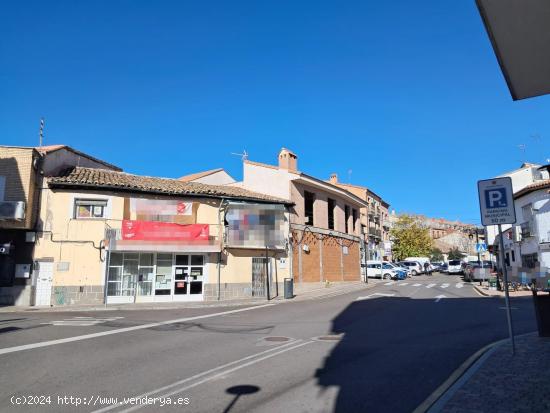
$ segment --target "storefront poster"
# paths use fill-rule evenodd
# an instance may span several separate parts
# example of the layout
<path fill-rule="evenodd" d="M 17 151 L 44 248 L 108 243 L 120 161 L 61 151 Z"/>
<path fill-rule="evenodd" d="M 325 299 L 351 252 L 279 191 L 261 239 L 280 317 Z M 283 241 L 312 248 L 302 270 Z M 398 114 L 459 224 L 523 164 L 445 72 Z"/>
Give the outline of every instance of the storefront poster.
<path fill-rule="evenodd" d="M 209 240 L 209 224 L 196 224 L 184 225 L 172 223 L 147 221 L 122 220 L 122 239 L 127 240 L 169 241 L 179 241 L 196 242 Z"/>

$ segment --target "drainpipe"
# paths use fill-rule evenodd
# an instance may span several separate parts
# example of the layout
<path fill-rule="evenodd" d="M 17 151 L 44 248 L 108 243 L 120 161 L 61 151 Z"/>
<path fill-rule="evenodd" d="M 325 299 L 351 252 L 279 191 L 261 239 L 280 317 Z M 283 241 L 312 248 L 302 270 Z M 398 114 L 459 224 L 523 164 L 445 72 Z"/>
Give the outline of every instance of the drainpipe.
<path fill-rule="evenodd" d="M 221 212 L 224 201 L 224 198 L 222 198 L 218 209 L 218 231 L 220 250 L 218 254 L 218 272 L 217 277 L 218 275 L 217 284 L 217 300 L 220 301 L 221 299 L 221 260 L 223 241 L 223 232 L 222 228 L 223 228 L 221 217 Z"/>

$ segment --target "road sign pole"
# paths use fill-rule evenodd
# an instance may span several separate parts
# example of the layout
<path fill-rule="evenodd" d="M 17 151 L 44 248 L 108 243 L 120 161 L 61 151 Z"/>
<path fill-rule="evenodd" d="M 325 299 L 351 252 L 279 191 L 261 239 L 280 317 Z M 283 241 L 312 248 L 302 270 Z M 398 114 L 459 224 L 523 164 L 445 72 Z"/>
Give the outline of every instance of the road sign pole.
<path fill-rule="evenodd" d="M 510 304 L 509 292 L 508 283 L 508 277 L 506 264 L 504 250 L 504 240 L 502 232 L 501 224 L 498 225 L 499 233 L 500 244 L 501 254 L 501 260 L 503 272 L 504 282 L 505 298 L 505 302 L 506 310 L 507 314 L 508 328 L 511 344 L 512 354 L 515 355 L 515 344 L 513 330 L 511 311 Z"/>

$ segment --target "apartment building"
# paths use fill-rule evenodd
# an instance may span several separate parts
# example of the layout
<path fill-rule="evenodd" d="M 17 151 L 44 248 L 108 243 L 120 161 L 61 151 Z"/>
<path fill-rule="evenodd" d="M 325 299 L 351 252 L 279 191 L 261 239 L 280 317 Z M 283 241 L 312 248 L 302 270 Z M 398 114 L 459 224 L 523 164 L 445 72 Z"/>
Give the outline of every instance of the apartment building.
<path fill-rule="evenodd" d="M 299 171 L 297 155 L 284 147 L 279 153 L 277 166 L 247 160 L 243 160 L 243 180 L 239 185 L 249 190 L 266 194 L 287 200 L 294 205 L 290 209 L 290 237 L 289 242 L 292 252 L 291 256 L 293 277 L 296 282 L 361 281 L 361 257 L 364 253 L 363 238 L 360 215 L 361 208 L 367 208 L 367 202 L 354 194 L 338 186 Z"/>
<path fill-rule="evenodd" d="M 538 168 L 541 177 L 532 183 L 524 186 L 514 194 L 514 203 L 517 223 L 504 231 L 504 258 L 511 271 L 511 276 L 525 283 L 535 280 L 539 288 L 548 288 L 550 279 L 550 171 L 550 164 Z M 494 246 L 496 251 L 500 250 L 497 239 Z"/>
<path fill-rule="evenodd" d="M 360 208 L 360 221 L 367 251 L 366 252 L 367 259 L 377 259 L 392 260 L 391 251 L 389 209 L 390 205 L 370 189 L 363 186 L 348 184 L 339 182 L 337 174 L 333 173 L 330 177 L 330 183 L 348 191 L 366 202 L 368 206 Z"/>
<path fill-rule="evenodd" d="M 42 227 L 36 240 L 34 259 L 36 270 L 36 305 L 52 305 L 223 300 L 250 297 L 274 297 L 282 288 L 282 280 L 289 275 L 287 244 L 289 230 L 288 201 L 236 187 L 211 185 L 173 179 L 139 176 L 118 171 L 80 167 L 73 167 L 55 177 L 50 177 L 42 191 L 39 217 Z"/>
<path fill-rule="evenodd" d="M 35 281 L 33 277 L 33 256 L 36 237 L 42 226 L 37 210 L 41 200 L 40 193 L 44 178 L 55 175 L 68 167 L 79 165 L 116 170 L 121 169 L 64 145 L 53 145 L 37 147 L 0 146 L 0 304 L 30 305 L 33 301 Z"/>

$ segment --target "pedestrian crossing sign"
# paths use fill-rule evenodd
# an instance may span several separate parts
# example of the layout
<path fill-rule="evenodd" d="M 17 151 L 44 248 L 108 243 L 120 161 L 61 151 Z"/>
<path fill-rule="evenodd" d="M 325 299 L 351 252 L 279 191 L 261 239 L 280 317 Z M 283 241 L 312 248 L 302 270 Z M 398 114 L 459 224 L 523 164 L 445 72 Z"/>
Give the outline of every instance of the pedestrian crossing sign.
<path fill-rule="evenodd" d="M 479 252 L 483 252 L 487 251 L 487 245 L 484 243 L 476 243 L 476 251 Z"/>

